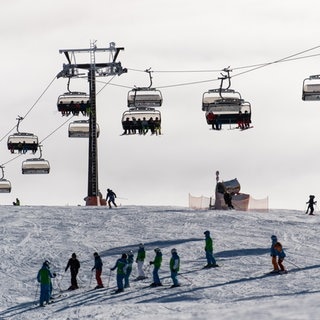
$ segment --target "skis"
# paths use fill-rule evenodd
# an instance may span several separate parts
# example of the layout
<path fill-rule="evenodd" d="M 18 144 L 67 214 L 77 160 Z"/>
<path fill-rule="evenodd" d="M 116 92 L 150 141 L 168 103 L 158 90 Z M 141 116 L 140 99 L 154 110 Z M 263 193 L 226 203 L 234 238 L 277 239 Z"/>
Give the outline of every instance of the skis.
<path fill-rule="evenodd" d="M 273 270 L 273 271 L 266 273 L 265 276 L 281 275 L 287 274 L 289 272 L 286 270 L 282 270 L 284 271 L 280 270 L 279 271 L 277 270 Z"/>
<path fill-rule="evenodd" d="M 221 267 L 217 264 L 209 264 L 205 266 L 201 269 L 208 269 L 212 268 Z"/>

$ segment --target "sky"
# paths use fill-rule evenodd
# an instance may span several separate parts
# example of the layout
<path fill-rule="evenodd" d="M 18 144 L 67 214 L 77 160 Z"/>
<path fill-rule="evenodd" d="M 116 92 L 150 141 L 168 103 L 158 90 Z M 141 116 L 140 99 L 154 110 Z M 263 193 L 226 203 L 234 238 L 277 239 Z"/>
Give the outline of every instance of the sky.
<path fill-rule="evenodd" d="M 6 206 L 0 216 L 1 230 L 0 252 L 3 257 L 0 261 L 0 318 L 6 320 L 81 319 L 133 319 L 146 320 L 151 318 L 164 319 L 184 319 L 201 320 L 208 319 L 231 320 L 235 319 L 288 320 L 305 320 L 316 319 L 319 312 L 319 250 L 319 210 L 312 216 L 306 215 L 302 210 L 272 210 L 268 213 L 244 212 L 234 214 L 224 211 L 192 210 L 188 208 L 165 206 L 125 206 L 110 210 L 104 207 L 44 206 Z M 111 294 L 116 290 L 116 273 L 110 270 L 122 253 L 132 250 L 136 259 L 138 244 L 144 242 L 146 254 L 144 268 L 147 279 L 140 281 L 134 281 L 138 275 L 136 262 L 133 264 L 129 288 L 116 295 Z M 39 286 L 36 280 L 37 273 L 46 259 L 50 261 L 50 270 L 58 275 L 53 280 L 54 303 L 39 309 Z M 271 237 L 274 233 L 282 244 L 286 255 L 283 264 L 288 273 L 280 275 L 269 275 L 272 268 L 270 253 Z M 77 278 L 79 289 L 71 292 L 66 290 L 70 285 L 70 271 L 65 272 L 66 264 L 74 251 L 80 263 L 80 268 Z M 214 244 L 214 255 L 219 268 L 203 269 L 206 262 L 204 247 L 204 230 L 209 230 Z M 157 246 L 161 249 L 163 257 L 159 275 L 163 287 L 151 288 L 153 268 L 148 263 L 154 259 L 154 250 Z M 180 259 L 180 269 L 178 275 L 180 287 L 171 289 L 172 281 L 170 277 L 169 264 L 172 248 L 176 249 Z M 103 289 L 95 290 L 96 282 L 92 268 L 94 263 L 93 254 L 96 250 L 103 261 L 102 275 Z"/>
<path fill-rule="evenodd" d="M 101 78 L 97 84 L 97 117 L 101 132 L 98 140 L 99 166 L 99 187 L 104 195 L 109 187 L 116 192 L 118 204 L 188 206 L 188 194 L 212 196 L 215 188 L 215 173 L 218 169 L 222 180 L 239 179 L 242 191 L 257 199 L 268 196 L 270 208 L 304 209 L 310 193 L 318 197 L 318 146 L 320 107 L 319 102 L 303 102 L 301 98 L 302 83 L 304 79 L 319 72 L 319 48 L 304 53 L 313 57 L 272 64 L 247 73 L 241 73 L 252 69 L 243 67 L 273 62 L 318 47 L 317 37 L 319 28 L 317 13 L 320 5 L 312 0 L 302 3 L 286 0 L 281 2 L 272 0 L 262 6 L 255 0 L 229 1 L 201 0 L 196 2 L 139 0 L 131 1 L 68 1 L 56 0 L 27 2 L 13 0 L 2 3 L 0 37 L 3 49 L 0 54 L 2 65 L 2 115 L 0 119 L 0 164 L 4 165 L 5 178 L 11 181 L 12 193 L 0 195 L 0 204 L 10 204 L 17 196 L 24 205 L 84 205 L 83 199 L 87 193 L 88 142 L 84 139 L 68 139 L 68 123 L 57 130 L 66 120 L 57 110 L 56 102 L 59 95 L 67 91 L 67 79 L 54 79 L 66 61 L 59 49 L 88 48 L 93 40 L 99 48 L 108 47 L 111 41 L 124 48 L 117 59 L 129 72 L 113 79 Z M 201 107 L 202 94 L 209 89 L 219 88 L 220 70 L 230 66 L 232 70 L 232 88 L 240 92 L 242 97 L 251 103 L 253 128 L 243 132 L 226 128 L 220 132 L 210 130 Z M 135 86 L 149 86 L 149 77 L 143 70 L 152 69 L 153 87 L 160 88 L 164 100 L 161 108 L 163 136 L 122 136 L 121 116 L 127 109 L 127 92 Z M 42 142 L 43 157 L 50 162 L 51 170 L 49 175 L 21 175 L 21 161 L 34 156 L 28 155 L 14 159 L 6 147 L 7 134 L 15 126 L 17 115 L 25 116 L 19 130 L 36 134 Z M 88 82 L 83 79 L 73 79 L 71 89 L 75 91 L 88 91 Z M 78 58 L 88 62 L 90 55 L 83 54 Z"/>

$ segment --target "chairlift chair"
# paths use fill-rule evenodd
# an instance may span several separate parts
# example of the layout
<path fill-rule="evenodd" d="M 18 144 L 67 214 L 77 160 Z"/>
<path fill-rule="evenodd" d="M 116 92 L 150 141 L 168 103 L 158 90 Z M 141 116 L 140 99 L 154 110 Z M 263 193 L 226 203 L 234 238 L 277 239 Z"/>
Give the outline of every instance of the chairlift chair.
<path fill-rule="evenodd" d="M 71 113 L 74 115 L 78 115 L 80 112 L 85 115 L 89 113 L 90 107 L 90 97 L 88 94 L 81 92 L 68 92 L 59 96 L 58 99 L 57 103 L 58 111 L 62 113 L 62 115 L 68 115 Z"/>
<path fill-rule="evenodd" d="M 0 193 L 10 193 L 11 191 L 11 185 L 10 181 L 4 178 L 4 170 L 3 166 L 0 166 L 0 167 L 2 174 L 1 178 L 0 179 Z"/>
<path fill-rule="evenodd" d="M 130 108 L 137 108 L 141 107 L 144 108 L 161 107 L 163 100 L 162 95 L 160 91 L 154 88 L 135 88 L 128 92 L 127 99 L 129 109 Z"/>
<path fill-rule="evenodd" d="M 71 122 L 69 125 L 68 132 L 68 136 L 71 138 L 88 138 L 89 136 L 89 121 L 87 120 L 76 120 L 78 121 Z M 98 138 L 100 133 L 100 128 L 98 124 L 96 124 L 96 128 L 97 136 Z"/>
<path fill-rule="evenodd" d="M 20 153 L 24 153 L 28 151 L 32 151 L 34 153 L 37 151 L 38 147 L 38 137 L 35 135 L 31 133 L 25 133 L 20 132 L 12 134 L 8 137 L 7 144 L 9 150 L 14 154 L 16 150 Z"/>
<path fill-rule="evenodd" d="M 319 101 L 320 99 L 320 75 L 313 75 L 308 78 L 304 79 L 303 83 L 302 94 L 302 100 L 305 101 Z"/>
<path fill-rule="evenodd" d="M 50 170 L 50 165 L 48 161 L 44 159 L 40 158 L 36 158 L 32 159 L 28 159 L 22 162 L 22 174 L 49 174 Z"/>

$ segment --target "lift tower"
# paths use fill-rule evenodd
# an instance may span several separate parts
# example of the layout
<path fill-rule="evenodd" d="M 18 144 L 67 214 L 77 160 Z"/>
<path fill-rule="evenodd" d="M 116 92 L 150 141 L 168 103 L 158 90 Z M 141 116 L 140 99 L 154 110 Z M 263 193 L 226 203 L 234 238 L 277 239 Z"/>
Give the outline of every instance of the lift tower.
<path fill-rule="evenodd" d="M 101 205 L 99 196 L 98 177 L 98 159 L 97 136 L 97 125 L 96 102 L 96 77 L 102 77 L 120 75 L 128 70 L 122 67 L 120 62 L 116 62 L 119 52 L 125 48 L 120 47 L 116 47 L 114 42 L 111 42 L 108 48 L 97 48 L 95 41 L 90 43 L 90 48 L 86 49 L 63 49 L 59 50 L 59 53 L 64 53 L 67 59 L 68 63 L 63 65 L 63 69 L 57 76 L 57 78 L 63 77 L 67 78 L 80 77 L 78 70 L 81 69 L 87 70 L 87 76 L 89 84 L 90 103 L 89 122 L 89 137 L 88 170 L 88 190 L 86 200 L 86 206 L 97 206 Z M 90 53 L 90 63 L 75 63 L 75 53 Z M 105 52 L 109 53 L 109 62 L 96 63 L 96 52 Z"/>

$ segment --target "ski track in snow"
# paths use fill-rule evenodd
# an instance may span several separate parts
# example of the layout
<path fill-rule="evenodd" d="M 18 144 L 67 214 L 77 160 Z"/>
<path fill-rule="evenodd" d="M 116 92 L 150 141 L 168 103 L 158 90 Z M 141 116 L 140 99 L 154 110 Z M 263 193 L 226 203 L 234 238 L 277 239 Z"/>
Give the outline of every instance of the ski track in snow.
<path fill-rule="evenodd" d="M 214 317 L 218 319 L 313 319 L 320 310 L 319 303 L 320 291 L 317 284 L 320 275 L 319 216 L 309 217 L 300 211 L 272 210 L 268 213 L 194 210 L 180 207 L 151 207 L 129 206 L 110 210 L 105 207 L 21 207 L 1 206 L 0 274 L 1 288 L 0 319 L 150 319 L 150 315 L 163 319 L 208 319 Z M 44 308 L 37 308 L 39 290 L 36 280 L 36 275 L 44 260 L 48 259 L 52 262 L 51 270 L 58 273 L 53 282 L 55 295 L 70 285 L 70 273 L 63 271 L 72 252 L 76 252 L 81 263 L 78 281 L 81 289 L 66 293 L 54 303 Z M 132 249 L 136 255 L 139 242 L 145 243 L 147 254 L 145 267 L 148 278 L 142 281 L 131 281 L 131 287 L 117 296 L 110 293 L 116 289 L 115 273 L 109 270 L 122 253 Z M 276 234 L 283 245 L 287 256 L 284 264 L 290 273 L 283 275 L 266 275 L 271 270 L 270 247 L 272 234 Z M 160 275 L 164 287 L 148 288 L 153 279 L 148 261 L 153 260 L 155 247 L 160 247 L 163 253 L 163 262 Z M 220 268 L 202 269 L 205 264 L 203 231 L 211 230 L 215 255 Z M 169 290 L 171 283 L 169 269 L 170 249 L 177 248 L 181 261 L 179 280 L 183 286 Z M 99 251 L 104 263 L 103 282 L 110 287 L 99 290 L 90 290 L 97 284 L 91 271 L 94 251 Z M 134 264 L 131 280 L 138 275 Z"/>

